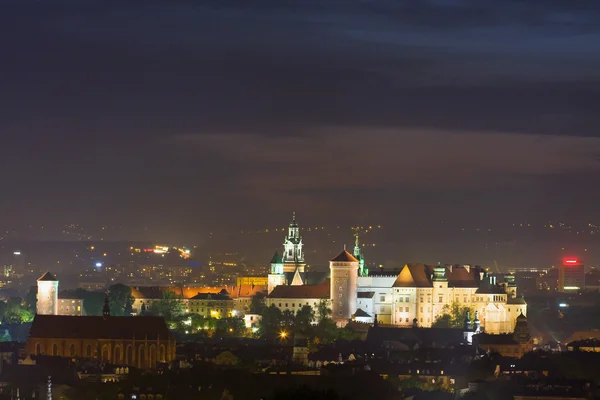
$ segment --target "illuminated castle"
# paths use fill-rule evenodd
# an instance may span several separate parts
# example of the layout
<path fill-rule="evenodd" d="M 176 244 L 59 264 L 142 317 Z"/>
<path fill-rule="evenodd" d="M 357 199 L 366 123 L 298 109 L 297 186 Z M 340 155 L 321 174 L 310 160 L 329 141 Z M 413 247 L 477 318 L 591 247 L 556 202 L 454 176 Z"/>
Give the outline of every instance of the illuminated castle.
<path fill-rule="evenodd" d="M 299 228 L 294 216 L 285 241 L 283 258 L 276 252 L 271 262 L 271 271 L 269 275 L 267 304 L 276 306 L 282 310 L 299 311 L 305 304 L 315 308 L 320 301 L 327 301 L 332 311 L 331 317 L 341 326 L 351 320 L 367 323 L 377 322 L 402 327 L 429 327 L 453 304 L 469 309 L 478 315 L 482 329 L 489 333 L 513 333 L 518 316 L 527 312 L 527 305 L 522 298 L 517 297 L 517 290 L 512 276 L 504 277 L 503 282 L 498 282 L 496 275 L 488 275 L 484 269 L 467 265 L 443 265 L 407 264 L 397 273 L 369 272 L 356 235 L 354 255 L 344 250 L 329 262 L 329 273 L 304 272 L 304 257 L 302 251 L 302 239 L 299 234 Z"/>

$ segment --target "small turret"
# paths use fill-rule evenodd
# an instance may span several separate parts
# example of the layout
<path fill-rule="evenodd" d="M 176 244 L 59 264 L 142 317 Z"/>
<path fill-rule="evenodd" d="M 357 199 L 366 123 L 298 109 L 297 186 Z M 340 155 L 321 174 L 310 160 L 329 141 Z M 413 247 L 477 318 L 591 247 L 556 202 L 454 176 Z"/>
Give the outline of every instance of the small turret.
<path fill-rule="evenodd" d="M 478 317 L 478 311 L 476 311 L 475 314 L 475 318 L 473 322 L 474 328 L 476 333 L 480 331 L 480 321 Z"/>
<path fill-rule="evenodd" d="M 472 324 L 470 318 L 470 312 L 471 311 L 467 310 L 464 322 L 464 329 L 465 331 L 469 331 L 472 330 Z"/>

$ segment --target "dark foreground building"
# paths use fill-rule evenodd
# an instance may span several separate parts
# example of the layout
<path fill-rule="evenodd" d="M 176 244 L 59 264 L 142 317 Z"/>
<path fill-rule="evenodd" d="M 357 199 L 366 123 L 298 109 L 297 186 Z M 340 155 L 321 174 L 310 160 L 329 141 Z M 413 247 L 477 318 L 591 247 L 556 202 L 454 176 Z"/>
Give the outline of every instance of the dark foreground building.
<path fill-rule="evenodd" d="M 115 365 L 135 367 L 145 369 L 155 368 L 158 363 L 171 362 L 175 357 L 176 342 L 172 337 L 163 318 L 151 316 L 121 317 L 110 316 L 107 305 L 105 305 L 104 316 L 73 316 L 51 315 L 36 315 L 25 348 L 26 355 L 45 355 L 94 359 Z"/>

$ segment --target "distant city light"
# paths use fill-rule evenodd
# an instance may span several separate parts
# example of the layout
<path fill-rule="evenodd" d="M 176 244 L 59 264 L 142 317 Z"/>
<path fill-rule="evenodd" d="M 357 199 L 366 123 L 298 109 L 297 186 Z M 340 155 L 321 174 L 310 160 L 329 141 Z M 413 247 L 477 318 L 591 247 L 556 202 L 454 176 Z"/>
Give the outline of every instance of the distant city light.
<path fill-rule="evenodd" d="M 21 252 L 20 251 L 16 251 L 12 253 L 15 255 L 21 255 Z"/>
<path fill-rule="evenodd" d="M 571 265 L 580 264 L 580 261 L 578 259 L 574 258 L 567 258 L 565 259 L 564 260 L 564 264 L 567 265 Z"/>
<path fill-rule="evenodd" d="M 100 262 L 96 262 L 95 266 L 98 268 L 102 267 L 102 263 Z"/>
<path fill-rule="evenodd" d="M 568 304 L 566 303 L 560 303 L 559 306 L 560 308 L 564 308 L 568 307 Z"/>

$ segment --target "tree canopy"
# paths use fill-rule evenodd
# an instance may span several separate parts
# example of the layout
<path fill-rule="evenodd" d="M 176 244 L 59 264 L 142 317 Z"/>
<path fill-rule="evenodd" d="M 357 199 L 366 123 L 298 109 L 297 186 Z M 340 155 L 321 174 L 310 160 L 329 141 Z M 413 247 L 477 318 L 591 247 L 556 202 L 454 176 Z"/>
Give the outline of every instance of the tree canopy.
<path fill-rule="evenodd" d="M 439 328 L 462 328 L 464 325 L 464 320 L 468 311 L 473 319 L 475 312 L 472 308 L 460 305 L 460 303 L 456 302 L 452 302 L 454 303 L 444 305 L 442 312 L 436 319 L 432 325 L 432 327 Z"/>
<path fill-rule="evenodd" d="M 132 306 L 135 299 L 132 295 L 132 292 L 130 287 L 126 285 L 118 283 L 118 284 L 111 285 L 108 289 L 109 304 L 111 315 L 117 316 L 121 316 L 130 315 Z"/>

